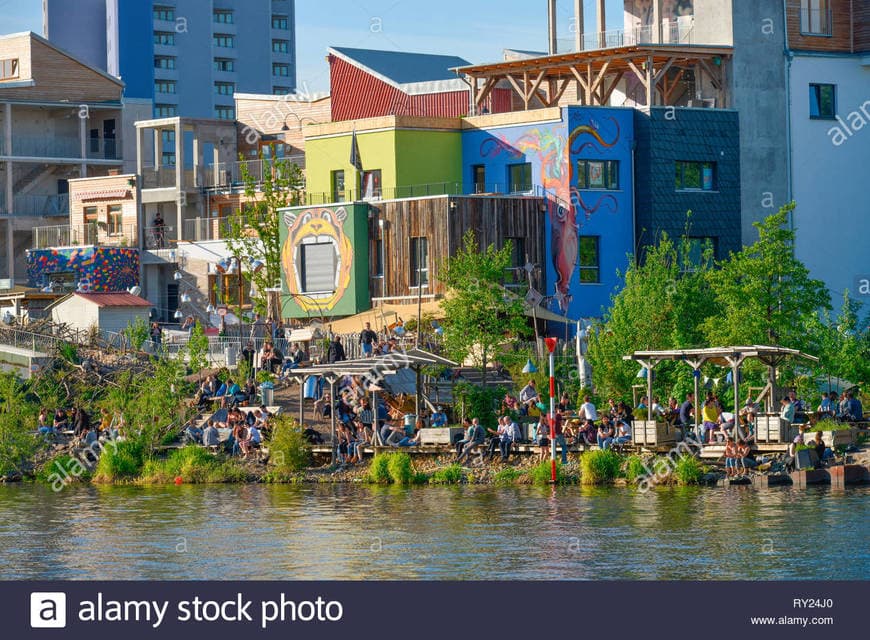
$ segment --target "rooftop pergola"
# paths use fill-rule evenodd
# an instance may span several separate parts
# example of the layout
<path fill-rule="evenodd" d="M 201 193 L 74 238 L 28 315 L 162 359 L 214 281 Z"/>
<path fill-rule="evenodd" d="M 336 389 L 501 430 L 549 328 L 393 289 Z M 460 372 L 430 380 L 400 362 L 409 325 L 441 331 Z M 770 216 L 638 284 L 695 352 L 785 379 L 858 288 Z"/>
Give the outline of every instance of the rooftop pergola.
<path fill-rule="evenodd" d="M 635 360 L 647 370 L 647 400 L 652 401 L 652 371 L 658 363 L 668 360 L 684 362 L 692 367 L 694 375 L 694 393 L 697 404 L 700 390 L 700 367 L 707 362 L 731 368 L 732 383 L 734 396 L 734 412 L 736 416 L 740 406 L 739 397 L 739 373 L 742 363 L 748 358 L 759 360 L 768 367 L 768 384 L 761 393 L 766 399 L 768 413 L 775 408 L 776 368 L 787 358 L 798 358 L 818 363 L 818 358 L 790 348 L 776 346 L 753 345 L 694 349 L 653 351 L 637 351 L 630 355 L 623 356 L 623 360 Z M 695 409 L 695 425 L 698 426 L 700 412 Z"/>
<path fill-rule="evenodd" d="M 370 381 L 369 389 L 373 394 L 372 408 L 377 417 L 377 392 L 381 390 L 379 384 L 385 376 L 394 374 L 401 369 L 413 369 L 417 375 L 417 411 L 419 415 L 420 381 L 420 369 L 426 366 L 439 366 L 458 367 L 458 363 L 419 348 L 397 351 L 384 355 L 317 365 L 291 370 L 288 375 L 299 383 L 299 423 L 304 429 L 304 381 L 311 376 L 323 377 L 330 384 L 330 402 L 335 402 L 335 386 L 339 379 L 346 376 L 360 376 Z M 332 456 L 334 462 L 335 452 L 335 410 L 330 411 Z"/>
<path fill-rule="evenodd" d="M 556 107 L 571 83 L 577 83 L 581 105 L 606 106 L 614 90 L 626 75 L 636 77 L 645 89 L 647 105 L 674 105 L 681 95 L 675 90 L 688 71 L 693 71 L 696 78 L 707 77 L 717 93 L 716 107 L 723 108 L 728 106 L 726 63 L 732 59 L 733 48 L 729 46 L 693 45 L 640 44 L 635 45 L 536 57 L 463 67 L 453 69 L 457 74 L 465 77 L 471 88 L 475 113 L 479 113 L 484 102 L 496 86 L 506 80 L 523 102 L 525 111 L 529 109 L 533 99 L 537 98 L 546 107 Z"/>

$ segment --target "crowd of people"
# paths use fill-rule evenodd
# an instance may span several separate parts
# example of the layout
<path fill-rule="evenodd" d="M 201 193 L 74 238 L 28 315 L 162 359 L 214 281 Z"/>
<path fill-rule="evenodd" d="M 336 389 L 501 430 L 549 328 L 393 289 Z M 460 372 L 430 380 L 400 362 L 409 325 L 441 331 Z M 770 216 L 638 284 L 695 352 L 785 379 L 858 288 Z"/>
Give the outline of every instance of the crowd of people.
<path fill-rule="evenodd" d="M 271 432 L 270 420 L 272 416 L 265 405 L 260 406 L 247 411 L 235 406 L 225 411 L 218 412 L 201 427 L 192 422 L 185 426 L 183 434 L 187 442 L 204 446 L 217 450 L 222 447 L 233 456 L 240 456 L 244 459 L 261 447 L 264 440 Z M 222 440 L 220 430 L 229 430 L 226 440 Z"/>

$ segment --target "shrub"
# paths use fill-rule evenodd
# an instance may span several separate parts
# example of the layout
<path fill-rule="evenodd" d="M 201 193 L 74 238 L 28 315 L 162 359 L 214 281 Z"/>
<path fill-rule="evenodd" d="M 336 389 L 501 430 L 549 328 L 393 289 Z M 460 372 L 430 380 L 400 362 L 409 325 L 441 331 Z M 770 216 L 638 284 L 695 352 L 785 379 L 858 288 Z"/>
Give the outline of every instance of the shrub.
<path fill-rule="evenodd" d="M 698 484 L 702 478 L 705 472 L 705 467 L 698 458 L 687 454 L 684 454 L 677 460 L 672 473 L 680 485 Z"/>
<path fill-rule="evenodd" d="M 311 458 L 310 446 L 304 436 L 303 431 L 293 419 L 287 416 L 278 416 L 272 419 L 272 434 L 268 443 L 270 454 L 270 464 L 277 470 L 284 473 L 301 471 L 309 466 Z"/>
<path fill-rule="evenodd" d="M 640 478 L 647 474 L 647 470 L 643 458 L 638 455 L 632 455 L 627 457 L 623 465 L 623 474 L 629 482 L 635 482 Z"/>
<path fill-rule="evenodd" d="M 552 480 L 551 460 L 543 460 L 528 471 L 528 476 L 532 483 L 538 485 L 544 485 L 551 484 Z M 567 480 L 563 472 L 561 461 L 557 461 L 556 468 L 556 484 L 565 484 Z"/>
<path fill-rule="evenodd" d="M 38 450 L 44 446 L 44 441 L 30 432 L 25 425 L 21 423 L 19 417 L 11 414 L 0 414 L 0 476 L 15 472 L 21 472 L 23 467 L 31 460 Z"/>
<path fill-rule="evenodd" d="M 493 479 L 494 484 L 503 486 L 506 485 L 511 485 L 515 484 L 522 474 L 519 470 L 513 467 L 505 467 L 494 474 Z"/>
<path fill-rule="evenodd" d="M 465 478 L 465 475 L 462 467 L 457 464 L 452 464 L 436 471 L 435 471 L 429 480 L 429 484 L 459 484 L 463 482 Z"/>
<path fill-rule="evenodd" d="M 829 418 L 820 421 L 814 426 L 807 431 L 810 432 L 837 431 L 848 430 L 852 427 L 847 423 L 842 423 Z"/>
<path fill-rule="evenodd" d="M 66 484 L 67 478 L 71 481 L 80 480 L 88 480 L 93 472 L 79 460 L 68 454 L 61 454 L 51 458 L 36 470 L 35 481 L 49 485 L 56 491 Z"/>
<path fill-rule="evenodd" d="M 98 482 L 111 482 L 123 480 L 131 480 L 138 477 L 143 467 L 143 448 L 140 442 L 134 441 L 122 441 L 113 443 L 103 449 L 94 474 L 94 480 Z"/>
<path fill-rule="evenodd" d="M 393 483 L 403 485 L 410 484 L 415 475 L 410 455 L 406 453 L 393 453 L 388 463 L 388 468 L 390 477 Z"/>
<path fill-rule="evenodd" d="M 600 450 L 584 453 L 581 457 L 580 461 L 581 471 L 581 482 L 585 485 L 590 485 L 601 484 L 612 481 L 619 476 L 622 463 L 621 457 L 614 451 L 608 449 L 606 450 Z"/>
<path fill-rule="evenodd" d="M 377 484 L 387 484 L 391 482 L 389 467 L 390 458 L 391 454 L 380 453 L 375 455 L 370 465 L 367 478 L 369 482 Z"/>

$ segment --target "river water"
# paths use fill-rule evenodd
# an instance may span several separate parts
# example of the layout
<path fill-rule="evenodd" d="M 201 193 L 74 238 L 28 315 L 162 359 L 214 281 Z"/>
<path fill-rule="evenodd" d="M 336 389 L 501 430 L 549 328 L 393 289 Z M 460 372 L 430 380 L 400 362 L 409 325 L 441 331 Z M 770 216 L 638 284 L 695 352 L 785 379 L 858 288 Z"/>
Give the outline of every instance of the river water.
<path fill-rule="evenodd" d="M 70 487 L 57 494 L 45 487 L 26 484 L 0 487 L 0 579 L 437 579 L 668 579 L 868 579 L 870 572 L 867 531 L 870 520 L 870 488 L 833 489 L 672 488 L 643 492 L 628 488 L 528 487 L 499 488 L 474 486 L 405 488 L 337 485 L 278 486 L 262 485 L 158 487 Z"/>

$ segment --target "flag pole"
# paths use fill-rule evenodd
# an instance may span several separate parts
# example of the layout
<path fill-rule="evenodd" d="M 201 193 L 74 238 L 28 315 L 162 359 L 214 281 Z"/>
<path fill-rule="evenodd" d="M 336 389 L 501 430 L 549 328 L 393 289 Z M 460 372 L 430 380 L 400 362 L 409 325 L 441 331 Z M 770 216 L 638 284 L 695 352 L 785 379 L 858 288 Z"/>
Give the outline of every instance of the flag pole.
<path fill-rule="evenodd" d="M 551 455 L 551 480 L 554 485 L 557 481 L 555 427 L 555 386 L 554 363 L 554 352 L 557 345 L 558 338 L 548 337 L 545 341 L 549 354 L 549 385 L 550 407 L 550 433 Z"/>

